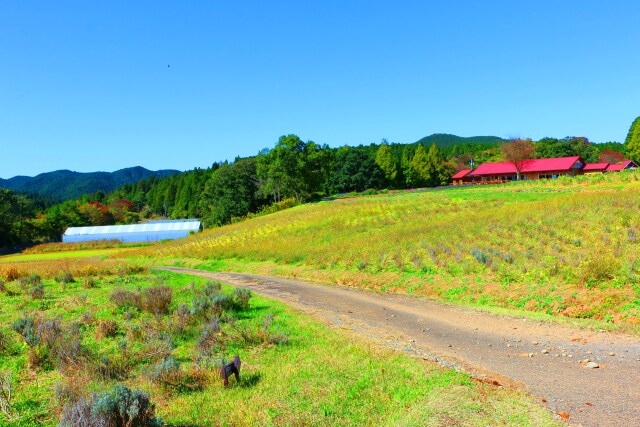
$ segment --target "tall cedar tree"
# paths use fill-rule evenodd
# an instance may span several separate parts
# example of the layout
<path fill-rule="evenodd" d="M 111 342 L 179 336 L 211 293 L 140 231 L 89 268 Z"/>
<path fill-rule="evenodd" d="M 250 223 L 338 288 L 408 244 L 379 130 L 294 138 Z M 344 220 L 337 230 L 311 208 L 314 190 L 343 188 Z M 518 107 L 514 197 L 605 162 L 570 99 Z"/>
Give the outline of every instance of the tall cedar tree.
<path fill-rule="evenodd" d="M 396 161 L 392 154 L 391 150 L 387 144 L 382 144 L 379 148 L 376 157 L 375 162 L 380 168 L 383 172 L 387 181 L 391 186 L 395 188 L 397 181 L 399 169 Z"/>
<path fill-rule="evenodd" d="M 640 163 L 640 117 L 637 117 L 633 122 L 626 137 L 625 141 L 626 153 L 628 157 L 635 162 Z"/>

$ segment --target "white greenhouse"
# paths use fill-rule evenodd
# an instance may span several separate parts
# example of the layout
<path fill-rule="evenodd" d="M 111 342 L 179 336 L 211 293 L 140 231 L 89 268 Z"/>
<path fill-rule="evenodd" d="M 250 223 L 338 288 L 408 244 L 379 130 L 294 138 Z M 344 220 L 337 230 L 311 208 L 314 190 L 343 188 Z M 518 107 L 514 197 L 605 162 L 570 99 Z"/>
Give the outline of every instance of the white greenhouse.
<path fill-rule="evenodd" d="M 183 220 L 169 220 L 151 221 L 138 224 L 106 226 L 70 227 L 66 230 L 62 237 L 64 243 L 104 240 L 119 240 L 123 242 L 152 242 L 164 240 L 172 240 L 182 238 L 198 232 L 200 228 L 200 221 L 197 219 L 187 219 Z"/>

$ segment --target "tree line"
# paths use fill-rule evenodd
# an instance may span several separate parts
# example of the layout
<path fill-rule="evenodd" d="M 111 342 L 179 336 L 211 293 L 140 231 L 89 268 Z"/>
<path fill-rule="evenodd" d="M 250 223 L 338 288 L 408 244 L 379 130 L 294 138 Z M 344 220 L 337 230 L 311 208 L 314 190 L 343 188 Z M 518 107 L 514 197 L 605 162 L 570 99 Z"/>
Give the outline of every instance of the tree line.
<path fill-rule="evenodd" d="M 257 156 L 215 163 L 210 168 L 193 170 L 161 178 L 153 176 L 107 193 L 100 191 L 53 205 L 46 201 L 0 189 L 0 248 L 59 240 L 67 226 L 126 224 L 153 218 L 200 218 L 205 227 L 220 226 L 286 201 L 288 205 L 316 200 L 330 195 L 376 189 L 398 189 L 447 185 L 453 172 L 485 162 L 505 160 L 504 143 L 488 144 L 469 143 L 446 146 L 441 150 L 437 145 L 389 143 L 386 139 L 377 144 L 333 148 L 310 141 L 304 141 L 296 135 L 281 136 L 273 148 L 260 151 Z M 579 155 L 587 162 L 608 161 L 612 163 L 625 157 L 628 149 L 632 152 L 634 142 L 640 139 L 640 120 L 635 120 L 626 144 L 615 143 L 593 144 L 583 137 L 544 138 L 537 142 L 530 141 L 533 157 L 540 158 Z"/>

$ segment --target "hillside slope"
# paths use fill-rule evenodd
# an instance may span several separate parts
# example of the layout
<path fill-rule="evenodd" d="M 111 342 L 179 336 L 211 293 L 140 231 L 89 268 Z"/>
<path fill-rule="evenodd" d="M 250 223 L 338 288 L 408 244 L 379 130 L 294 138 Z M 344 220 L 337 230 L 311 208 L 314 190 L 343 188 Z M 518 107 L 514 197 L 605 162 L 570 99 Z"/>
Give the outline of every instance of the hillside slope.
<path fill-rule="evenodd" d="M 52 196 L 62 200 L 77 198 L 84 194 L 100 191 L 109 192 L 126 184 L 132 184 L 152 176 L 161 177 L 172 175 L 180 172 L 176 170 L 167 170 L 151 171 L 139 166 L 123 169 L 113 172 L 99 172 L 83 173 L 65 170 L 43 173 L 34 177 L 18 176 L 8 179 L 0 179 L 0 187 L 9 189 L 13 191 Z"/>
<path fill-rule="evenodd" d="M 171 258 L 194 258 L 204 268 L 289 275 L 386 291 L 415 293 L 468 304 L 498 306 L 616 322 L 640 323 L 640 217 L 636 214 L 640 203 L 640 173 L 622 173 L 545 181 L 532 181 L 500 186 L 490 186 L 354 198 L 306 205 L 263 217 L 207 231 L 191 238 L 143 250 L 142 254 Z"/>
<path fill-rule="evenodd" d="M 507 142 L 507 140 L 494 136 L 483 136 L 465 137 L 449 134 L 432 134 L 432 135 L 424 137 L 417 141 L 418 144 L 429 145 L 436 144 L 438 147 L 443 148 L 461 144 L 476 144 L 492 146 L 496 146 L 501 143 Z"/>

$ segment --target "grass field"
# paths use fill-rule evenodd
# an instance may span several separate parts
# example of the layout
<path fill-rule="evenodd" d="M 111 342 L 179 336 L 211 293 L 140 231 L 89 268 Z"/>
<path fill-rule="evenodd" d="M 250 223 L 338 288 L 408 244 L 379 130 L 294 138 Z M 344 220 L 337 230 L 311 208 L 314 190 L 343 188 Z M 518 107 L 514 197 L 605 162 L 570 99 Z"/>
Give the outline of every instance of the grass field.
<path fill-rule="evenodd" d="M 234 306 L 216 314 L 220 322 L 200 318 L 232 292 L 226 286 L 218 293 L 215 286 L 190 277 L 159 272 L 148 275 L 124 275 L 60 283 L 30 279 L 5 284 L 0 297 L 0 378 L 10 378 L 13 385 L 13 396 L 8 411 L 14 419 L 10 422 L 0 412 L 0 424 L 9 426 L 56 425 L 62 409 L 94 391 L 104 390 L 117 383 L 148 392 L 159 416 L 169 425 L 482 425 L 555 425 L 550 413 L 536 405 L 528 395 L 472 381 L 469 376 L 352 340 L 349 336 L 333 331 L 281 304 L 254 296 L 247 306 Z M 222 356 L 229 360 L 237 353 L 243 362 L 240 382 L 223 388 L 216 369 Z M 150 312 L 150 307 L 165 307 L 151 302 L 149 289 L 171 289 L 170 303 L 165 310 Z M 204 333 L 213 323 L 219 327 L 214 335 Z M 215 302 L 213 307 L 202 309 L 205 300 Z M 31 332 L 26 327 L 29 318 L 34 323 Z"/>
<path fill-rule="evenodd" d="M 183 240 L 139 248 L 121 248 L 112 243 L 76 247 L 70 252 L 60 245 L 43 246 L 24 254 L 0 258 L 0 424 L 14 426 L 55 425 L 67 409 L 117 383 L 148 392 L 156 413 L 171 425 L 553 425 L 554 417 L 524 394 L 472 381 L 470 377 L 364 343 L 342 332 L 334 331 L 273 301 L 253 296 L 248 307 L 226 286 L 221 289 L 189 277 L 147 270 L 154 264 L 188 265 L 210 270 L 242 271 L 289 276 L 361 287 L 384 292 L 400 292 L 495 309 L 526 310 L 544 316 L 584 319 L 631 327 L 640 323 L 640 216 L 639 174 L 616 174 L 481 187 L 399 192 L 304 205 L 206 232 Z M 223 389 L 217 371 L 223 358 L 230 359 L 237 354 L 243 359 L 242 380 Z M 153 295 L 164 300 L 170 293 L 170 303 L 157 311 L 150 310 Z M 12 401 L 1 391 L 12 383 Z"/>
<path fill-rule="evenodd" d="M 47 253 L 24 253 L 12 255 L 0 256 L 0 264 L 5 263 L 11 263 L 32 261 L 53 260 L 83 258 L 101 258 L 103 259 L 109 256 L 118 256 L 122 257 L 126 253 L 127 249 L 91 249 L 87 250 L 58 251 Z"/>
<path fill-rule="evenodd" d="M 522 182 L 499 186 L 485 186 L 360 197 L 304 205 L 270 215 L 216 229 L 182 240 L 131 252 L 142 262 L 176 263 L 210 269 L 226 268 L 292 276 L 362 287 L 388 292 L 412 293 L 465 304 L 508 308 L 632 325 L 640 323 L 640 217 L 637 213 L 640 206 L 640 176 L 636 173 L 583 176 L 575 179 Z"/>

